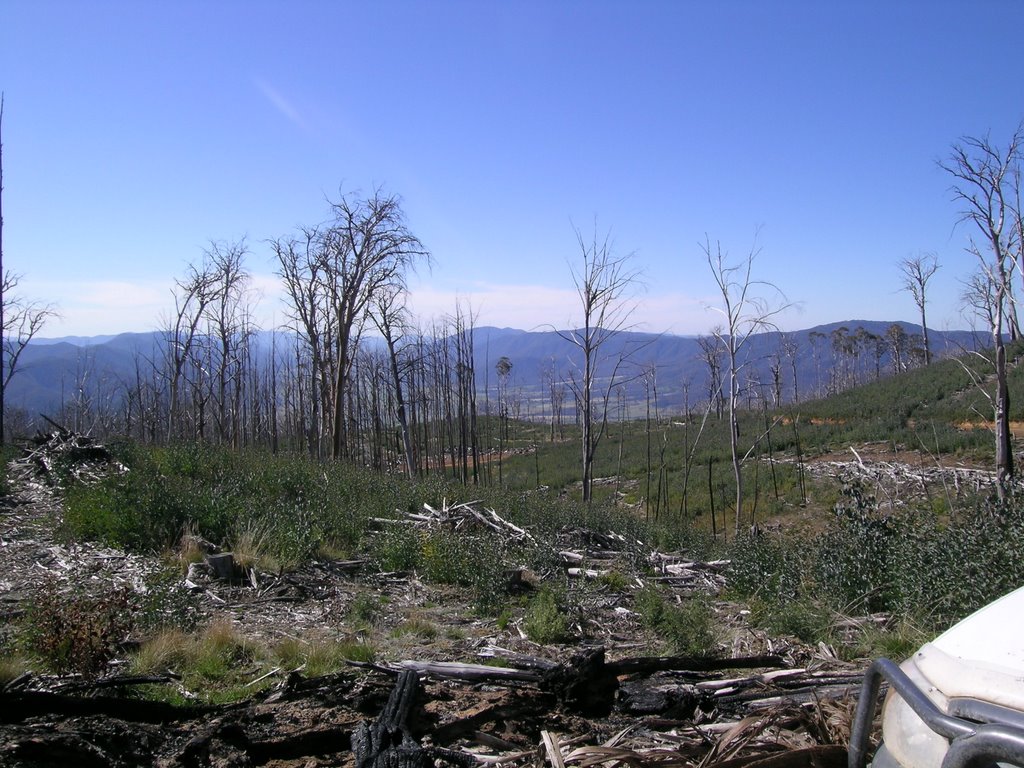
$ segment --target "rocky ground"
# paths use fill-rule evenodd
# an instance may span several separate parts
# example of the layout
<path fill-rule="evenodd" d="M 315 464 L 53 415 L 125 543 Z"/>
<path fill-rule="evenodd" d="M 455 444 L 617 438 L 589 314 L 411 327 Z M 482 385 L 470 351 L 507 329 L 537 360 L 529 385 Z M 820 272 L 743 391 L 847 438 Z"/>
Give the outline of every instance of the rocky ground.
<path fill-rule="evenodd" d="M 0 765 L 204 766 L 453 765 L 649 766 L 844 766 L 850 721 L 864 665 L 840 662 L 828 647 L 812 648 L 750 628 L 741 607 L 720 599 L 723 564 L 691 562 L 681 553 L 649 553 L 655 568 L 619 589 L 594 585 L 581 591 L 581 610 L 573 617 L 574 642 L 541 646 L 525 637 L 520 609 L 503 621 L 479 618 L 459 589 L 423 583 L 414 573 L 380 574 L 361 561 L 316 561 L 283 575 L 248 569 L 231 581 L 218 579 L 209 567 L 195 569 L 174 588 L 189 592 L 206 622 L 227 621 L 242 634 L 266 642 L 314 635 L 359 638 L 350 618 L 352 603 L 367 594 L 386 595 L 387 608 L 375 626 L 376 659 L 326 676 L 306 677 L 303 669 L 252 670 L 254 696 L 244 702 L 218 706 L 178 706 L 138 695 L 137 683 L 115 662 L 108 673 L 95 680 L 27 673 L 0 689 Z M 17 494 L 0 512 L 0 609 L 4 616 L 5 649 L 15 624 L 45 584 L 92 583 L 142 589 L 159 561 L 86 543 L 64 543 L 54 536 L 62 509 L 38 464 L 23 463 L 15 473 Z M 713 658 L 658 657 L 658 645 L 636 616 L 633 595 L 642 581 L 657 581 L 680 602 L 700 591 L 710 595 L 722 638 Z M 567 532 L 563 580 L 585 580 L 615 555 L 603 532 Z M 438 630 L 428 635 L 392 631 L 412 618 Z M 522 589 L 553 574 L 528 574 Z M 178 685 L 172 671 L 157 684 Z M 572 562 L 575 553 L 584 555 L 590 566 Z"/>

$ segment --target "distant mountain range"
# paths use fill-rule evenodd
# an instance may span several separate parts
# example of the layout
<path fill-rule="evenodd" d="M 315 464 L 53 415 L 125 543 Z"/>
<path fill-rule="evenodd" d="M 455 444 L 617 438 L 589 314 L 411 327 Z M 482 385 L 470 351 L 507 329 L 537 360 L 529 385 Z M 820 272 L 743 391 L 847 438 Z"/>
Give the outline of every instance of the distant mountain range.
<path fill-rule="evenodd" d="M 159 348 L 159 332 L 90 337 L 73 337 L 34 340 L 25 350 L 7 393 L 7 407 L 24 409 L 29 416 L 58 414 L 62 403 L 81 395 L 96 401 L 118 400 L 140 372 L 145 377 Z M 830 381 L 841 381 L 841 377 L 873 378 L 876 364 L 885 376 L 894 371 L 893 348 L 882 341 L 856 356 L 854 340 L 884 339 L 892 326 L 899 326 L 909 338 L 920 334 L 920 326 L 909 323 L 850 320 L 787 333 L 763 333 L 750 337 L 743 354 L 745 381 L 756 385 L 766 397 L 772 398 L 773 367 L 779 370 L 783 401 L 793 400 L 794 367 L 801 400 L 825 393 Z M 546 411 L 552 371 L 556 381 L 568 381 L 578 365 L 578 352 L 557 332 L 484 327 L 473 330 L 477 386 L 482 398 L 494 399 L 498 380 L 495 366 L 503 356 L 512 364 L 508 389 L 516 395 L 522 417 L 536 416 Z M 628 332 L 615 335 L 601 352 L 600 377 L 609 375 L 613 361 L 624 355 L 629 358 L 628 375 L 633 377 L 625 399 L 633 412 L 645 401 L 647 391 L 641 370 L 654 371 L 659 407 L 663 411 L 681 411 L 685 398 L 693 405 L 708 398 L 708 371 L 698 337 Z M 933 353 L 939 356 L 987 346 L 986 334 L 970 331 L 928 330 Z M 265 331 L 258 339 L 258 347 L 269 351 L 271 334 Z M 565 394 L 566 411 L 571 414 L 573 398 L 568 389 Z M 845 355 L 832 344 L 847 339 Z"/>
<path fill-rule="evenodd" d="M 770 332 L 752 335 L 745 345 L 739 362 L 744 365 L 743 380 L 756 385 L 764 396 L 772 399 L 773 367 L 779 367 L 782 401 L 791 403 L 794 393 L 794 366 L 799 397 L 803 399 L 824 395 L 831 380 L 842 386 L 844 377 L 865 381 L 874 377 L 876 362 L 882 377 L 894 372 L 893 350 L 884 340 L 891 327 L 898 326 L 906 334 L 909 345 L 920 344 L 920 325 L 899 321 L 890 322 L 851 320 L 786 333 Z M 687 399 L 691 406 L 708 399 L 709 370 L 703 356 L 699 337 L 625 332 L 615 337 L 602 352 L 601 374 L 609 375 L 611 363 L 623 355 L 629 355 L 634 375 L 639 376 L 641 369 L 654 370 L 659 409 L 681 412 Z M 524 417 L 543 409 L 542 402 L 546 400 L 544 371 L 555 367 L 556 375 L 564 379 L 572 372 L 573 347 L 556 331 L 530 332 L 512 329 L 479 328 L 474 339 L 478 389 L 483 388 L 488 380 L 492 393 L 496 384 L 495 364 L 503 355 L 513 364 L 511 389 L 520 389 L 529 405 Z M 933 355 L 940 357 L 989 346 L 988 335 L 973 331 L 928 331 Z M 846 336 L 849 351 L 856 341 L 871 338 L 866 333 L 880 339 L 878 355 L 864 347 L 858 359 L 833 351 L 833 339 Z M 646 399 L 645 382 L 639 377 L 629 385 L 627 399 L 632 415 L 638 414 Z M 567 404 L 571 413 L 571 394 L 567 394 Z"/>

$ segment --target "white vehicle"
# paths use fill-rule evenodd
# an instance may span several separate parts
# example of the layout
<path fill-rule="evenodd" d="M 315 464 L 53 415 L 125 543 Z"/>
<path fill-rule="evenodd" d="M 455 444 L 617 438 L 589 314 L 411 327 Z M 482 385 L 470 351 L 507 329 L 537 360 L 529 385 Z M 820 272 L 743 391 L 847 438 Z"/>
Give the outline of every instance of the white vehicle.
<path fill-rule="evenodd" d="M 982 608 L 918 650 L 900 666 L 885 658 L 874 661 L 865 678 L 851 738 L 849 768 L 864 768 L 867 764 L 868 740 L 881 682 L 888 681 L 889 689 L 882 715 L 882 743 L 870 764 L 876 768 L 962 768 L 979 766 L 1024 766 L 1024 587 Z"/>

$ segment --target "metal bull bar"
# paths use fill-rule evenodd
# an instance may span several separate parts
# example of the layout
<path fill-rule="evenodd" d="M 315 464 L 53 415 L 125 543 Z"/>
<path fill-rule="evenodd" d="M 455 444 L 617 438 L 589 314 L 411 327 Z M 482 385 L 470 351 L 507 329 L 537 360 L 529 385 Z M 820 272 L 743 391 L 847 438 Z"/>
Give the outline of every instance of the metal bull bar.
<path fill-rule="evenodd" d="M 950 745 L 940 768 L 983 768 L 1002 762 L 1024 767 L 1024 713 L 987 702 L 966 698 L 950 699 L 951 714 L 944 713 L 911 680 L 895 662 L 881 657 L 873 662 L 865 675 L 852 729 L 848 763 L 849 768 L 865 768 L 870 747 L 869 738 L 882 682 L 887 682 L 891 688 L 933 732 L 949 740 Z"/>

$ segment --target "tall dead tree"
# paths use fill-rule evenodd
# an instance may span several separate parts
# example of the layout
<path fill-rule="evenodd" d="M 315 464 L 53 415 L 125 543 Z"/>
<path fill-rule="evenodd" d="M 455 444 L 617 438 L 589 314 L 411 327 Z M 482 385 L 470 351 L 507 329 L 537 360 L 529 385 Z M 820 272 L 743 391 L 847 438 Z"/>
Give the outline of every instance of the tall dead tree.
<path fill-rule="evenodd" d="M 32 339 L 39 333 L 46 321 L 57 314 L 54 306 L 35 300 L 29 299 L 14 293 L 21 279 L 20 275 L 5 271 L 0 287 L 0 293 L 4 307 L 2 318 L 2 362 L 0 383 L 5 391 L 18 368 L 18 364 L 22 353 Z"/>
<path fill-rule="evenodd" d="M 205 261 L 198 266 L 190 264 L 185 278 L 178 279 L 173 290 L 174 308 L 172 315 L 167 319 L 163 333 L 163 368 L 167 381 L 168 392 L 166 436 L 170 440 L 181 433 L 180 419 L 182 408 L 181 386 L 186 375 L 188 365 L 195 360 L 194 348 L 207 307 L 214 297 L 214 278 L 209 263 Z"/>
<path fill-rule="evenodd" d="M 727 400 L 730 429 L 730 445 L 735 487 L 735 529 L 738 534 L 741 523 L 743 492 L 742 464 L 739 443 L 738 412 L 741 376 L 748 362 L 745 358 L 745 349 L 750 338 L 754 334 L 777 329 L 774 318 L 789 306 L 780 290 L 772 283 L 753 279 L 753 267 L 760 250 L 756 245 L 739 261 L 731 262 L 719 242 L 713 248 L 708 237 L 701 246 L 721 296 L 721 304 L 710 308 L 722 316 L 723 324 L 716 333 L 725 349 L 728 366 Z M 771 298 L 762 297 L 761 292 L 771 293 Z"/>
<path fill-rule="evenodd" d="M 0 276 L 4 275 L 3 260 L 3 215 L 2 210 L 3 188 L 3 150 L 2 135 L 3 117 L 4 95 L 0 91 Z M 5 424 L 4 414 L 6 402 L 5 398 L 6 388 L 4 383 L 5 375 L 4 361 L 0 355 L 0 446 L 6 443 Z M 0 292 L 0 329 L 4 328 L 5 313 L 4 306 L 6 299 L 6 290 Z"/>
<path fill-rule="evenodd" d="M 979 270 L 964 281 L 960 297 L 961 304 L 970 322 L 972 330 L 976 327 L 974 322 L 981 319 L 986 329 L 990 329 L 995 323 L 995 309 L 993 305 L 993 299 L 995 292 L 991 285 L 991 280 L 987 272 Z"/>
<path fill-rule="evenodd" d="M 289 319 L 300 343 L 295 348 L 297 378 L 295 384 L 297 415 L 309 453 L 316 457 L 322 457 L 326 449 L 327 422 L 331 403 L 335 319 L 329 307 L 329 291 L 331 284 L 321 252 L 321 230 L 315 227 L 303 229 L 300 237 L 284 237 L 272 243 L 289 305 Z"/>
<path fill-rule="evenodd" d="M 429 259 L 429 254 L 420 241 L 407 227 L 399 198 L 376 189 L 369 197 L 342 196 L 332 207 L 335 218 L 325 232 L 323 254 L 331 279 L 330 303 L 336 322 L 332 449 L 333 458 L 342 458 L 347 452 L 345 436 L 347 384 L 359 329 L 370 301 L 383 291 L 405 291 L 407 274 L 422 259 Z"/>
<path fill-rule="evenodd" d="M 454 347 L 458 429 L 461 472 L 460 479 L 463 484 L 468 483 L 471 476 L 473 484 L 479 484 L 480 477 L 479 445 L 477 423 L 476 388 L 476 378 L 474 357 L 475 317 L 471 306 L 457 303 L 455 313 L 452 319 L 453 332 L 451 340 Z"/>
<path fill-rule="evenodd" d="M 717 419 L 721 419 L 724 414 L 724 389 L 722 377 L 722 357 L 724 350 L 721 341 L 720 328 L 716 327 L 709 336 L 698 336 L 697 341 L 700 351 L 700 357 L 708 369 L 707 387 L 709 408 L 713 408 Z"/>
<path fill-rule="evenodd" d="M 799 394 L 799 374 L 798 365 L 800 354 L 800 345 L 797 339 L 788 334 L 784 333 L 780 335 L 780 350 L 788 362 L 793 383 L 793 403 L 798 405 L 800 401 Z"/>
<path fill-rule="evenodd" d="M 406 474 L 411 478 L 415 476 L 417 469 L 417 464 L 406 405 L 401 343 L 408 333 L 409 325 L 406 306 L 402 302 L 403 295 L 398 291 L 382 292 L 374 298 L 371 316 L 385 343 L 397 417 L 401 434 Z"/>
<path fill-rule="evenodd" d="M 595 227 L 594 235 L 587 239 L 578 228 L 575 232 L 582 263 L 578 266 L 570 266 L 573 282 L 579 299 L 582 324 L 575 329 L 556 332 L 579 352 L 573 362 L 576 367 L 569 384 L 576 398 L 581 431 L 582 496 L 585 503 L 592 499 L 593 467 L 597 447 L 606 432 L 611 394 L 616 385 L 622 383 L 623 369 L 634 350 L 610 351 L 613 340 L 627 330 L 635 307 L 630 297 L 639 280 L 638 273 L 630 267 L 631 255 L 615 256 L 608 236 L 599 241 Z"/>
<path fill-rule="evenodd" d="M 355 422 L 349 390 L 350 379 L 360 337 L 368 318 L 371 304 L 379 295 L 404 293 L 408 273 L 421 261 L 429 261 L 430 255 L 406 223 L 399 198 L 377 189 L 370 196 L 345 195 L 331 205 L 332 219 L 325 224 L 304 230 L 301 238 L 284 238 L 273 243 L 295 326 L 309 347 L 317 392 L 310 395 L 312 429 L 318 432 L 309 442 L 319 451 L 320 437 L 327 430 L 331 455 L 338 459 L 349 454 L 349 426 Z"/>
<path fill-rule="evenodd" d="M 996 392 L 994 397 L 995 455 L 998 495 L 1004 499 L 1014 472 L 1009 423 L 1010 406 L 1004 333 L 1008 326 L 1013 339 L 1016 333 L 1010 279 L 1012 268 L 1022 247 L 1019 222 L 1020 211 L 1015 208 L 1020 198 L 1021 153 L 1024 142 L 1024 123 L 1021 123 L 1004 148 L 995 144 L 987 137 L 966 137 L 953 145 L 951 156 L 940 166 L 953 177 L 952 196 L 961 206 L 960 221 L 974 225 L 974 234 L 969 235 L 966 250 L 976 258 L 992 292 L 991 332 L 995 355 Z"/>
<path fill-rule="evenodd" d="M 249 289 L 250 277 L 244 263 L 247 250 L 243 240 L 236 243 L 212 242 L 205 255 L 210 277 L 210 299 L 205 306 L 206 340 L 211 346 L 213 369 L 210 384 L 215 388 L 213 395 L 217 440 L 237 447 L 239 443 L 239 420 L 242 408 L 242 391 L 249 342 L 253 333 L 251 293 Z"/>
<path fill-rule="evenodd" d="M 928 334 L 926 315 L 926 292 L 928 282 L 939 268 L 937 257 L 934 253 L 920 253 L 914 256 L 903 259 L 899 265 L 901 273 L 901 282 L 903 289 L 911 294 L 918 309 L 921 317 L 922 336 L 924 347 L 925 365 L 930 365 L 932 357 Z"/>

